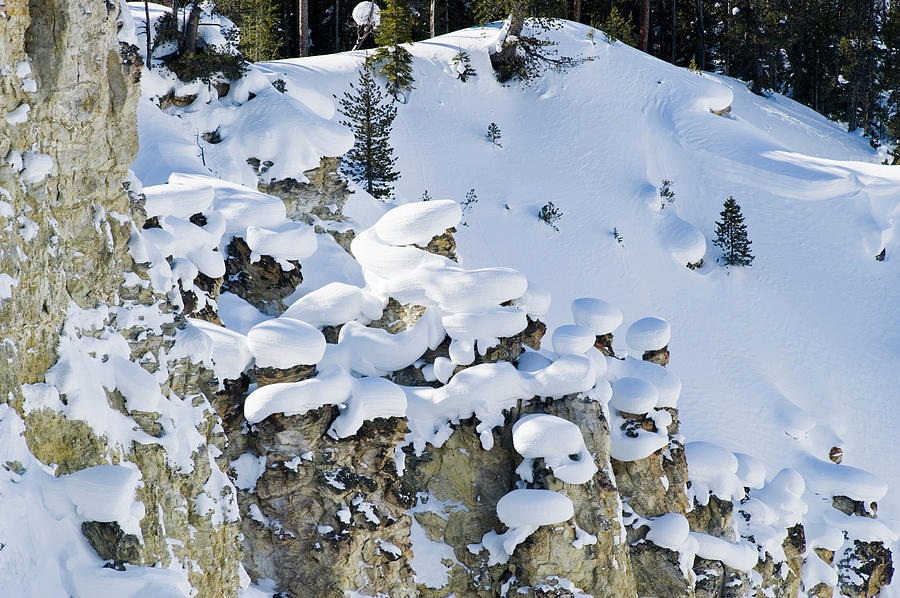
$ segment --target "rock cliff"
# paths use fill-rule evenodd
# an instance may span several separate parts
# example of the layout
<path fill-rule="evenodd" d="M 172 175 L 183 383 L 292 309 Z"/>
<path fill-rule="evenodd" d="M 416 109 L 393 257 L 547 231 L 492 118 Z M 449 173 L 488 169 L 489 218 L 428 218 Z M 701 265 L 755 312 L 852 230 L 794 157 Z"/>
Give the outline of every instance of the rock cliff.
<path fill-rule="evenodd" d="M 701 598 L 827 596 L 873 597 L 892 577 L 891 553 L 883 543 L 852 533 L 874 518 L 874 506 L 848 495 L 824 496 L 835 534 L 805 529 L 790 507 L 803 491 L 790 470 L 760 481 L 730 452 L 717 461 L 724 478 L 691 464 L 674 401 L 632 411 L 599 392 L 529 393 L 492 414 L 494 426 L 470 410 L 424 432 L 400 415 L 364 418 L 353 433 L 335 434 L 335 423 L 351 411 L 351 400 L 250 420 L 244 415 L 248 394 L 276 385 L 310 382 L 326 373 L 314 361 L 285 367 L 259 363 L 216 378 L 215 340 L 185 318 L 192 315 L 219 325 L 215 299 L 230 292 L 270 316 L 280 315 L 302 278 L 303 259 L 283 259 L 254 250 L 258 242 L 239 236 L 208 249 L 222 264 L 222 272 L 194 272 L 186 279 L 172 274 L 177 255 L 153 253 L 166 213 L 147 218 L 141 184 L 127 172 L 137 150 L 135 113 L 141 64 L 137 51 L 117 40 L 118 5 L 97 1 L 8 0 L 0 7 L 0 244 L 0 320 L 3 324 L 0 379 L 4 424 L 20 420 L 34 468 L 7 461 L 10 484 L 38 480 L 47 488 L 78 479 L 79 472 L 137 472 L 122 516 L 91 515 L 83 499 L 45 500 L 64 526 L 77 530 L 99 559 L 82 582 L 62 581 L 50 591 L 70 596 L 145 572 L 178 571 L 178 583 L 137 581 L 123 597 L 148 591 L 160 595 L 237 596 L 250 580 L 270 580 L 280 596 L 585 596 Z M 435 389 L 452 377 L 495 364 L 533 374 L 521 361 L 527 347 L 538 350 L 547 327 L 524 312 L 518 333 L 469 343 L 470 361 L 459 357 L 461 343 L 442 334 L 416 358 L 384 373 L 368 362 L 369 377 L 416 390 Z M 282 200 L 289 219 L 315 225 L 348 251 L 356 234 L 341 212 L 350 195 L 333 159 L 323 159 L 319 168 L 304 172 L 307 181 L 269 181 L 259 189 Z M 588 462 L 570 457 L 595 472 L 582 481 L 566 477 L 548 457 L 524 457 L 515 437 L 516 424 L 537 413 L 562 419 L 579 429 Z M 497 539 L 512 533 L 497 504 L 516 490 L 535 490 L 566 498 L 572 516 L 534 529 L 499 548 Z M 670 386 L 667 341 L 640 351 L 644 361 L 613 356 L 611 328 L 593 334 L 577 358 L 595 368 L 617 368 L 613 383 L 642 372 Z M 355 327 L 393 339 L 429 323 L 427 307 L 390 295 L 377 316 Z M 452 227 L 437 235 L 398 244 L 452 261 L 456 259 Z M 177 218 L 207 232 L 216 227 L 215 212 L 208 201 L 197 213 Z M 616 452 L 616 441 L 650 439 L 657 444 L 639 455 Z M 317 326 L 332 349 L 345 336 L 344 321 Z M 1 549 L 26 561 L 28 546 L 13 538 Z M 36 595 L 37 581 L 16 586 L 23 595 Z M 700 461 L 716 451 L 695 446 Z M 65 555 L 85 548 L 62 546 Z"/>

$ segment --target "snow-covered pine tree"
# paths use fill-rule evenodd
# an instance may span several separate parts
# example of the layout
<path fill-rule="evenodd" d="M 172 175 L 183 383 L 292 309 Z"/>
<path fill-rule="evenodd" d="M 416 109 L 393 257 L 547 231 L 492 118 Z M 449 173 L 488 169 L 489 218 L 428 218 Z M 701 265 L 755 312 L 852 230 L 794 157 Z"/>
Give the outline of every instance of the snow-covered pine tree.
<path fill-rule="evenodd" d="M 414 25 L 414 18 L 403 0 L 387 0 L 387 5 L 381 13 L 381 23 L 377 30 L 375 39 L 378 46 L 373 56 L 374 61 L 379 65 L 379 73 L 386 78 L 388 92 L 398 101 L 407 92 L 413 89 L 414 78 L 412 70 L 412 54 L 400 44 L 413 43 L 412 33 Z"/>
<path fill-rule="evenodd" d="M 750 250 L 751 241 L 747 238 L 747 230 L 739 204 L 730 196 L 724 203 L 724 208 L 720 215 L 722 219 L 721 222 L 717 222 L 716 237 L 712 242 L 724 252 L 718 261 L 727 265 L 749 266 L 754 258 Z"/>
<path fill-rule="evenodd" d="M 397 109 L 390 103 L 385 102 L 386 96 L 376 81 L 371 63 L 367 60 L 361 67 L 359 79 L 356 85 L 351 84 L 352 92 L 345 92 L 343 97 L 339 102 L 339 111 L 347 119 L 340 122 L 352 130 L 355 138 L 354 146 L 342 158 L 343 169 L 353 180 L 363 185 L 367 192 L 378 198 L 389 196 L 393 190 L 392 182 L 396 181 L 400 175 L 394 168 L 396 160 L 389 142 L 392 125 Z"/>

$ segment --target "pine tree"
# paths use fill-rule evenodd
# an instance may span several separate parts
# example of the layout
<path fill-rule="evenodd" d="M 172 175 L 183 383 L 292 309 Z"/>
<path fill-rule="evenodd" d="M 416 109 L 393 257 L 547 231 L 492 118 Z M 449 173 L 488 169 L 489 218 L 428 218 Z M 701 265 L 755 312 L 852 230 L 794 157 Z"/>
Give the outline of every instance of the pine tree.
<path fill-rule="evenodd" d="M 386 6 L 381 13 L 381 23 L 376 34 L 376 42 L 379 46 L 372 57 L 379 66 L 379 73 L 386 78 L 388 93 L 398 100 L 407 92 L 413 89 L 414 77 L 412 71 L 412 55 L 402 44 L 413 42 L 412 32 L 414 25 L 414 20 L 407 6 L 401 2 L 405 0 L 388 0 Z"/>
<path fill-rule="evenodd" d="M 491 122 L 488 126 L 485 136 L 486 139 L 499 147 L 503 147 L 502 146 L 499 141 L 502 135 L 500 128 L 495 122 Z"/>
<path fill-rule="evenodd" d="M 389 196 L 393 190 L 391 183 L 399 178 L 399 172 L 393 169 L 396 161 L 389 143 L 392 124 L 396 114 L 396 107 L 386 101 L 386 96 L 376 81 L 371 63 L 366 60 L 361 69 L 357 85 L 350 84 L 352 92 L 345 92 L 343 97 L 339 102 L 339 111 L 347 119 L 340 122 L 354 132 L 355 141 L 353 148 L 342 157 L 342 165 L 346 173 L 355 181 L 363 185 L 368 193 L 378 198 Z"/>
<path fill-rule="evenodd" d="M 729 265 L 749 266 L 754 258 L 750 251 L 751 242 L 747 236 L 747 231 L 741 209 L 733 197 L 729 197 L 724 203 L 724 208 L 720 215 L 723 221 L 717 222 L 716 239 L 712 242 L 723 251 L 723 255 L 719 258 L 719 262 Z"/>
<path fill-rule="evenodd" d="M 614 6 L 611 11 L 606 20 L 601 23 L 594 24 L 606 33 L 608 41 L 611 45 L 617 41 L 621 41 L 631 46 L 635 46 L 637 42 L 630 23 L 619 11 L 618 7 Z"/>
<path fill-rule="evenodd" d="M 249 60 L 255 62 L 280 58 L 281 35 L 278 30 L 278 3 L 274 0 L 217 0 L 216 5 L 219 10 L 236 24 L 240 31 L 240 38 L 239 49 Z"/>

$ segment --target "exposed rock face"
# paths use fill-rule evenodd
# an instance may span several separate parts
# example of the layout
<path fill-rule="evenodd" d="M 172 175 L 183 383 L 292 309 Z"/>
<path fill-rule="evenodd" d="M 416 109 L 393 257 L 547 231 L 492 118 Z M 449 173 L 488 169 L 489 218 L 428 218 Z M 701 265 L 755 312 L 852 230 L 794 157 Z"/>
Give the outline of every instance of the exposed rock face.
<path fill-rule="evenodd" d="M 288 218 L 313 224 L 315 220 L 313 216 L 322 220 L 343 221 L 342 209 L 349 196 L 348 183 L 338 173 L 341 158 L 323 157 L 320 161 L 320 166 L 303 172 L 309 182 L 299 182 L 292 178 L 260 184 L 258 188 L 263 192 L 281 198 L 285 204 Z"/>
<path fill-rule="evenodd" d="M 388 595 L 401 598 L 417 596 L 409 561 L 409 518 L 406 512 L 414 498 L 403 493 L 394 462 L 394 446 L 400 444 L 406 432 L 405 421 L 395 418 L 367 423 L 350 441 L 336 441 L 324 434 L 336 415 L 336 408 L 327 407 L 299 416 L 271 416 L 256 426 L 250 437 L 252 451 L 265 457 L 266 469 L 257 482 L 255 492 L 241 492 L 240 501 L 244 522 L 245 565 L 252 576 L 277 580 L 281 591 L 298 598 L 307 597 L 312 586 L 322 598 L 344 596 L 344 590 L 352 587 L 367 595 Z"/>
<path fill-rule="evenodd" d="M 271 315 L 277 315 L 287 309 L 282 300 L 289 296 L 303 280 L 299 263 L 293 261 L 294 268 L 286 271 L 272 256 L 262 255 L 257 261 L 253 261 L 252 251 L 243 238 L 235 237 L 229 245 L 227 251 L 225 280 L 221 289 L 236 294 L 261 311 Z"/>
<path fill-rule="evenodd" d="M 45 371 L 55 362 L 55 347 L 70 301 L 85 309 L 113 300 L 123 276 L 119 264 L 126 260 L 126 245 L 130 226 L 104 214 L 129 214 L 129 201 L 121 186 L 137 148 L 135 112 L 139 64 L 125 62 L 118 52 L 115 25 L 116 6 L 95 0 L 86 3 L 12 0 L 0 8 L 0 71 L 0 200 L 10 207 L 0 211 L 0 272 L 7 277 L 1 286 L 8 287 L 13 279 L 12 297 L 0 300 L 0 320 L 5 324 L 0 359 L 10 367 L 0 368 L 0 388 L 4 397 L 24 382 L 41 382 Z"/>
<path fill-rule="evenodd" d="M 0 400 L 9 401 L 25 420 L 25 437 L 31 452 L 61 475 L 99 464 L 133 461 L 143 475 L 137 498 L 145 507 L 140 540 L 112 523 L 86 522 L 83 531 L 100 556 L 112 562 L 184 567 L 199 596 L 236 596 L 240 557 L 236 523 L 199 507 L 199 496 L 225 478 L 212 455 L 225 445 L 211 403 L 211 371 L 173 350 L 176 335 L 185 323 L 165 294 L 170 290 L 150 286 L 144 265 L 133 263 L 128 242 L 144 222 L 140 196 L 125 191 L 126 172 L 137 151 L 136 106 L 141 63 L 134 48 L 124 46 L 116 39 L 119 4 L 100 1 L 7 0 L 0 8 L 0 228 L 0 316 L 4 339 L 0 345 Z M 191 458 L 192 468 L 178 468 L 160 444 L 120 444 L 93 429 L 94 423 L 69 418 L 55 408 L 25 409 L 22 385 L 45 382 L 48 370 L 58 362 L 61 335 L 74 348 L 91 339 L 122 339 L 133 362 L 158 375 L 161 400 L 183 402 L 197 417 L 168 422 L 169 432 L 191 426 L 198 443 Z M 165 436 L 159 414 L 127 409 L 117 388 L 97 398 L 108 403 L 109 413 L 123 413 L 154 439 Z M 85 353 L 85 360 L 100 367 L 108 356 Z M 160 314 L 155 325 L 138 314 Z M 213 496 L 212 503 L 229 500 Z"/>
<path fill-rule="evenodd" d="M 892 561 L 891 551 L 880 542 L 865 542 L 854 540 L 853 545 L 846 549 L 838 561 L 839 579 L 839 588 L 842 594 L 850 598 L 871 598 L 878 595 L 882 587 L 891 582 L 894 573 Z"/>

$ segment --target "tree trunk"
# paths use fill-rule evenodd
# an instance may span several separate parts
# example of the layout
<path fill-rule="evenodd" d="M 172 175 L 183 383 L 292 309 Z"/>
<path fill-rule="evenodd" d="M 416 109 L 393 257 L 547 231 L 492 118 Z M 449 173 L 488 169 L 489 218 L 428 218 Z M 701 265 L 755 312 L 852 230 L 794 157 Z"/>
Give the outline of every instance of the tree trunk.
<path fill-rule="evenodd" d="M 573 5 L 573 19 L 576 23 L 581 21 L 581 17 L 582 1 L 580 0 L 574 0 Z"/>
<path fill-rule="evenodd" d="M 196 1 L 192 3 L 190 12 L 186 23 L 184 29 L 182 37 L 180 50 L 181 54 L 192 52 L 196 51 L 196 42 L 198 38 L 200 21 L 201 7 L 201 3 Z"/>
<path fill-rule="evenodd" d="M 644 52 L 647 52 L 649 47 L 650 12 L 650 0 L 642 0 L 641 15 L 640 37 L 639 44 L 639 49 Z"/>
<path fill-rule="evenodd" d="M 514 68 L 518 60 L 516 43 L 508 43 L 507 39 L 512 36 L 518 38 L 521 34 L 522 29 L 524 25 L 526 7 L 525 2 L 519 1 L 514 4 L 511 12 L 507 19 L 509 25 L 502 39 L 498 39 L 496 47 L 491 49 L 490 59 L 495 72 L 505 68 Z"/>
<path fill-rule="evenodd" d="M 145 20 L 146 28 L 145 26 L 146 40 L 146 65 L 148 70 L 152 70 L 152 51 L 151 28 L 151 24 L 149 12 L 148 0 L 144 0 L 145 16 Z"/>
<path fill-rule="evenodd" d="M 671 26 L 672 24 L 671 39 L 671 57 L 670 62 L 674 65 L 676 61 L 677 45 L 677 0 L 672 0 L 671 4 L 672 14 L 672 19 Z"/>
<path fill-rule="evenodd" d="M 340 0 L 335 0 L 334 13 L 334 37 L 335 35 L 334 50 L 336 52 L 340 52 Z"/>
<path fill-rule="evenodd" d="M 696 54 L 696 59 L 697 67 L 701 70 L 705 70 L 705 55 L 706 51 L 705 44 L 705 31 L 703 21 L 703 9 L 702 0 L 697 0 L 697 12 L 698 34 L 698 38 Z"/>
<path fill-rule="evenodd" d="M 298 28 L 299 56 L 309 56 L 309 30 L 310 26 L 309 19 L 309 0 L 298 0 Z"/>
<path fill-rule="evenodd" d="M 450 10 L 449 1 L 448 1 L 443 12 L 444 30 L 444 34 L 450 33 Z"/>
<path fill-rule="evenodd" d="M 430 23 L 429 21 L 430 29 L 430 37 L 433 38 L 436 36 L 435 26 L 436 8 L 436 0 L 431 0 L 430 5 Z"/>

